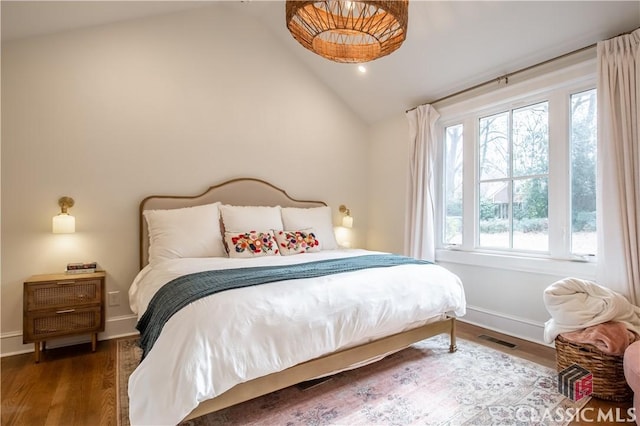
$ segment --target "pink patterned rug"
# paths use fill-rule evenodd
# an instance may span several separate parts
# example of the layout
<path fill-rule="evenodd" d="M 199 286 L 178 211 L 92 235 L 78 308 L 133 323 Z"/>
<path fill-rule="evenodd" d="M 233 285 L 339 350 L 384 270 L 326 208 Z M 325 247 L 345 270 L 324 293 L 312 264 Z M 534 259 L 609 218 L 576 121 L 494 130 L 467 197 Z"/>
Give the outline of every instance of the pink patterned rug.
<path fill-rule="evenodd" d="M 458 352 L 448 353 L 448 337 L 437 336 L 423 341 L 373 364 L 354 370 L 337 374 L 326 381 L 304 390 L 296 385 L 182 424 L 197 426 L 232 425 L 307 425 L 311 426 L 330 425 L 500 425 L 525 424 L 564 425 L 570 422 L 572 413 L 586 404 L 588 397 L 576 403 L 557 392 L 557 373 L 553 369 L 468 341 L 458 339 Z M 117 368 L 118 382 L 119 421 L 122 426 L 128 426 L 127 379 L 139 361 L 140 351 L 136 346 L 137 338 L 119 340 Z"/>

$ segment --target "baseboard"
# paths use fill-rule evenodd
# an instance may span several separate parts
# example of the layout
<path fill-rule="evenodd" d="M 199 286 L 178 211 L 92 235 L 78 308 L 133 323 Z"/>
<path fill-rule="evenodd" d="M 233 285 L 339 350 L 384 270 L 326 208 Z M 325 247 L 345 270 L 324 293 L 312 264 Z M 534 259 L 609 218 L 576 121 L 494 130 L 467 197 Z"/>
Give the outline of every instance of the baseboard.
<path fill-rule="evenodd" d="M 98 334 L 98 340 L 106 340 L 138 334 L 138 332 L 135 327 L 137 322 L 137 316 L 133 314 L 110 318 L 105 321 L 105 331 Z M 30 343 L 26 344 L 22 343 L 22 331 L 15 331 L 1 334 L 0 337 L 0 357 L 15 355 L 34 351 L 34 344 Z M 82 335 L 58 338 L 47 341 L 47 348 L 53 348 L 90 342 L 90 335 Z"/>
<path fill-rule="evenodd" d="M 465 316 L 458 319 L 459 321 L 464 322 L 478 326 L 504 334 L 546 346 L 553 347 L 553 345 L 548 344 L 543 341 L 544 331 L 544 323 L 538 322 L 524 318 L 514 316 L 474 306 L 467 305 L 467 312 Z"/>

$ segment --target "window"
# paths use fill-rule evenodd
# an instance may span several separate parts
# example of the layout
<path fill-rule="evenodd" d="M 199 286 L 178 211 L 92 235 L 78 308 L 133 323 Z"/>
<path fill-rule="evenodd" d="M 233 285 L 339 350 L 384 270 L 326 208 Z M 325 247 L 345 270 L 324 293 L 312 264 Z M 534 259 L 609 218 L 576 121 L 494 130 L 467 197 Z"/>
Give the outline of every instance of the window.
<path fill-rule="evenodd" d="M 597 151 L 595 65 L 582 64 L 583 76 L 576 72 L 559 73 L 516 87 L 511 87 L 439 109 L 441 115 L 439 133 L 442 139 L 441 202 L 438 258 L 447 261 L 461 261 L 471 255 L 491 254 L 494 260 L 505 254 L 522 266 L 527 259 L 585 260 L 596 253 L 596 165 Z"/>
<path fill-rule="evenodd" d="M 596 169 L 597 139 L 596 90 L 593 89 L 571 95 L 571 253 L 579 255 L 593 255 L 597 254 L 596 229 Z"/>

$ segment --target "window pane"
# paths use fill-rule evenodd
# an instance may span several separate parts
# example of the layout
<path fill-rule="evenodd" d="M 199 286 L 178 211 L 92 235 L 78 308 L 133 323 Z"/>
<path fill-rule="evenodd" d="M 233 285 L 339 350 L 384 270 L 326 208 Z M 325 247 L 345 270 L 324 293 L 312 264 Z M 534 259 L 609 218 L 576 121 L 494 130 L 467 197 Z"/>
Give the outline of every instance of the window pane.
<path fill-rule="evenodd" d="M 506 112 L 479 119 L 479 150 L 480 180 L 486 180 L 507 177 L 509 173 L 509 160 L 508 127 L 508 120 L 509 114 Z"/>
<path fill-rule="evenodd" d="M 500 248 L 509 248 L 510 244 L 509 219 L 509 183 L 506 181 L 480 183 L 479 224 L 479 246 L 483 247 Z"/>
<path fill-rule="evenodd" d="M 463 165 L 463 126 L 461 124 L 445 128 L 445 220 L 443 238 L 445 244 L 462 244 L 462 187 Z"/>
<path fill-rule="evenodd" d="M 548 251 L 549 247 L 548 238 L 548 182 L 547 178 L 535 178 L 531 179 L 523 179 L 515 180 L 513 184 L 513 248 L 517 249 L 533 251 Z"/>
<path fill-rule="evenodd" d="M 479 165 L 481 176 L 479 184 L 479 247 L 498 248 L 545 252 L 549 252 L 548 221 L 548 165 L 549 159 L 548 102 L 543 102 L 479 119 Z"/>
<path fill-rule="evenodd" d="M 513 115 L 513 177 L 546 174 L 548 171 L 548 102 L 541 103 L 514 110 Z"/>
<path fill-rule="evenodd" d="M 571 98 L 571 246 L 571 253 L 576 254 L 597 254 L 596 226 L 596 176 L 597 130 L 596 89 L 571 95 Z"/>

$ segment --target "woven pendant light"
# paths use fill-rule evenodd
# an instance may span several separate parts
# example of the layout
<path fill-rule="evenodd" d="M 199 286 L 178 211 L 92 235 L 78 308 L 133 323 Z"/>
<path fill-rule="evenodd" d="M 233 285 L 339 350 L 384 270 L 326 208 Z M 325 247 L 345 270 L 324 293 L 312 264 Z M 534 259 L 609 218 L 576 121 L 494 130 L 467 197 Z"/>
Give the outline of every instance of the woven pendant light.
<path fill-rule="evenodd" d="M 306 48 L 330 60 L 346 63 L 364 63 L 388 55 L 400 47 L 406 36 L 408 17 L 408 0 L 384 1 L 348 1 L 342 0 L 308 1 L 286 0 L 286 16 L 287 26 L 293 37 Z"/>

